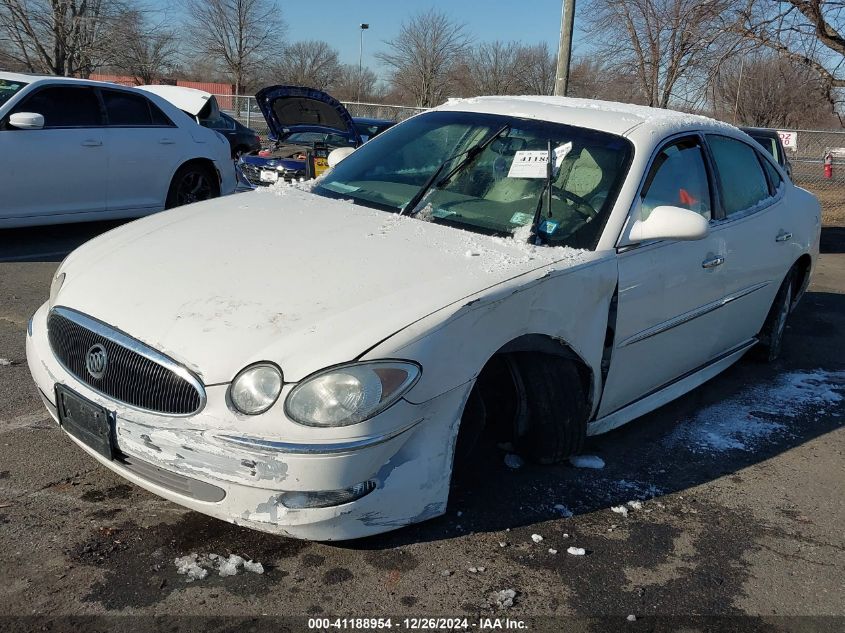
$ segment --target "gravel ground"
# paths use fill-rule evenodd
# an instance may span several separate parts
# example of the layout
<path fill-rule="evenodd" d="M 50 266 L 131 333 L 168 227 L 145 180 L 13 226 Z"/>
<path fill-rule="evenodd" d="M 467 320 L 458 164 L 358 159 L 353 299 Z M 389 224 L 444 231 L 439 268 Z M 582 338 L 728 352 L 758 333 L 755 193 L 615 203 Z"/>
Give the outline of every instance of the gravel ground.
<path fill-rule="evenodd" d="M 822 255 L 810 290 L 790 322 L 783 359 L 770 367 L 746 359 L 688 395 L 616 431 L 590 440 L 584 452 L 604 460 L 604 468 L 508 466 L 495 447 L 481 455 L 473 476 L 454 489 L 448 514 L 423 524 L 355 542 L 331 544 L 296 541 L 239 528 L 180 508 L 129 484 L 94 463 L 61 434 L 43 410 L 25 364 L 24 339 L 26 319 L 44 299 L 61 252 L 107 226 L 95 225 L 40 237 L 35 231 L 0 231 L 0 244 L 12 244 L 7 254 L 37 261 L 0 264 L 0 569 L 0 630 L 133 629 L 161 621 L 130 618 L 70 621 L 66 616 L 245 616 L 392 617 L 394 624 L 404 617 L 466 616 L 471 629 L 491 630 L 484 618 L 511 618 L 534 630 L 689 630 L 845 630 L 845 460 L 845 228 L 825 228 Z M 177 572 L 176 557 L 237 554 L 263 564 L 263 574 L 246 571 L 223 577 L 214 568 L 205 579 L 192 581 Z M 201 630 L 255 630 L 262 620 L 237 620 L 202 621 Z M 269 620 L 275 631 L 306 629 L 308 620 Z"/>

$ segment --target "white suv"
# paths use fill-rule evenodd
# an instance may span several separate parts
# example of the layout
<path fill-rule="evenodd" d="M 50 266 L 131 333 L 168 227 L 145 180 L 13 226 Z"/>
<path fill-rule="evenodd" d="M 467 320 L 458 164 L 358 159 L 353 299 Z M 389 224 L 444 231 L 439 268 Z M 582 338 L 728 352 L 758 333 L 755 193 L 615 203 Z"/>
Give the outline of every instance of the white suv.
<path fill-rule="evenodd" d="M 114 84 L 60 77 L 0 73 L 0 187 L 5 192 L 0 212 L 0 228 L 142 216 L 168 208 L 234 192 L 237 178 L 227 139 L 213 131 L 202 127 L 167 101 L 155 95 Z"/>

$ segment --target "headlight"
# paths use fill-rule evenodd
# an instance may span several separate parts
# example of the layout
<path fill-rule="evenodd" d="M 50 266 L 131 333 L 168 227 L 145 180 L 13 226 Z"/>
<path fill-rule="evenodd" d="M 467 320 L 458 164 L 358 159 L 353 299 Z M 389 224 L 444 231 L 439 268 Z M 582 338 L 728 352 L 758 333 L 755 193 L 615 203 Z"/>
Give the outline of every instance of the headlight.
<path fill-rule="evenodd" d="M 419 366 L 408 361 L 372 361 L 331 368 L 306 379 L 294 388 L 286 399 L 285 408 L 286 415 L 297 423 L 309 426 L 332 427 L 345 426 L 361 422 L 379 413 L 392 405 L 415 384 L 421 373 Z"/>
<path fill-rule="evenodd" d="M 54 304 L 56 297 L 63 284 L 65 280 L 66 274 L 62 272 L 55 275 L 51 283 L 50 289 L 49 302 L 51 306 Z"/>
<path fill-rule="evenodd" d="M 237 410 L 244 414 L 255 415 L 265 412 L 274 404 L 281 391 L 283 382 L 281 372 L 278 367 L 270 363 L 258 363 L 244 369 L 236 376 L 231 385 L 229 391 L 231 401 Z"/>

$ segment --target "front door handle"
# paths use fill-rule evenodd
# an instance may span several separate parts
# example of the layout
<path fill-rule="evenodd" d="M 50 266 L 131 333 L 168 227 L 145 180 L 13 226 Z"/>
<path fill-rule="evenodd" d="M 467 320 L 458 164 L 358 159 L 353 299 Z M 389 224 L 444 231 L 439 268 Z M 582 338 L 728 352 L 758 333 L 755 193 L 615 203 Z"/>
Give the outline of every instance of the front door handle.
<path fill-rule="evenodd" d="M 176 141 L 170 138 L 161 138 L 159 141 L 160 144 L 168 145 L 169 144 L 174 144 L 175 142 Z"/>
<path fill-rule="evenodd" d="M 782 231 L 776 236 L 775 241 L 778 242 L 784 242 L 788 241 L 792 238 L 793 234 L 790 232 L 786 232 Z"/>
<path fill-rule="evenodd" d="M 714 268 L 719 266 L 723 264 L 725 260 L 720 256 L 707 259 L 702 262 L 702 267 L 706 269 Z"/>
<path fill-rule="evenodd" d="M 104 145 L 102 144 L 104 143 L 100 140 L 92 139 L 87 139 L 81 143 L 82 146 L 91 147 L 96 147 Z"/>

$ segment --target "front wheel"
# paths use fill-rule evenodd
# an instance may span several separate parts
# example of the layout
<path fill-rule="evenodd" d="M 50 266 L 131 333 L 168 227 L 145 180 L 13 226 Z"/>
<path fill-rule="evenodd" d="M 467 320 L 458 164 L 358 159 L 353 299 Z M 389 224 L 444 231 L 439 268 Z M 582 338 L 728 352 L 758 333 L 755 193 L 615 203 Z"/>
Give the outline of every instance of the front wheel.
<path fill-rule="evenodd" d="M 582 382 L 575 365 L 567 359 L 550 355 L 526 353 L 514 353 L 507 357 L 517 394 L 517 410 L 515 422 L 514 438 L 518 451 L 533 461 L 547 464 L 560 462 L 571 456 L 579 453 L 585 440 L 588 409 Z"/>
<path fill-rule="evenodd" d="M 787 320 L 791 310 L 793 299 L 795 276 L 795 269 L 791 268 L 780 287 L 759 336 L 759 344 L 758 357 L 766 362 L 773 362 L 780 356 Z"/>
<path fill-rule="evenodd" d="M 213 170 L 207 166 L 199 163 L 189 163 L 179 168 L 172 179 L 164 208 L 168 209 L 212 198 L 219 196 L 219 186 Z"/>

